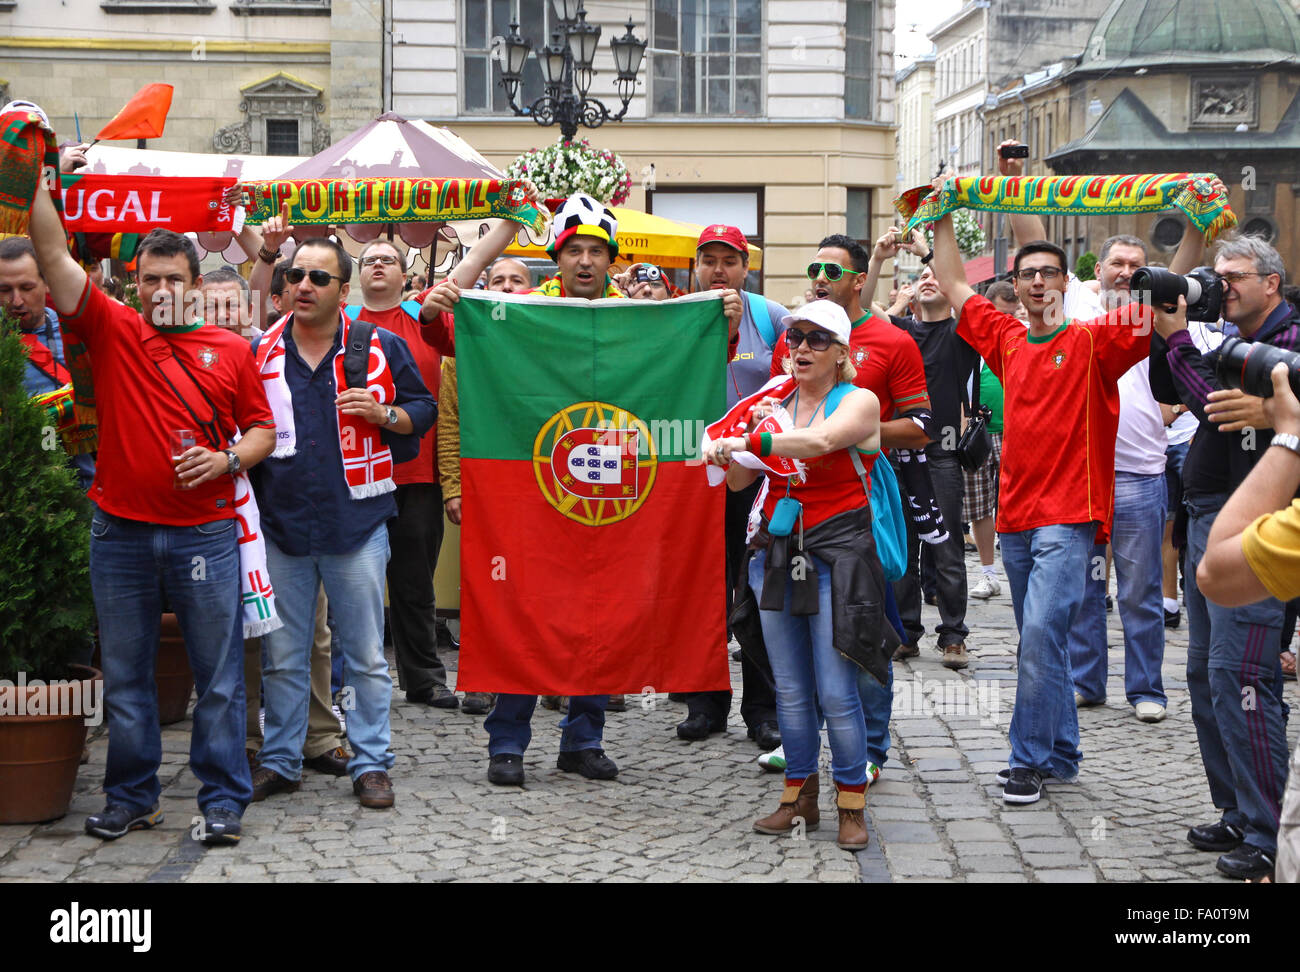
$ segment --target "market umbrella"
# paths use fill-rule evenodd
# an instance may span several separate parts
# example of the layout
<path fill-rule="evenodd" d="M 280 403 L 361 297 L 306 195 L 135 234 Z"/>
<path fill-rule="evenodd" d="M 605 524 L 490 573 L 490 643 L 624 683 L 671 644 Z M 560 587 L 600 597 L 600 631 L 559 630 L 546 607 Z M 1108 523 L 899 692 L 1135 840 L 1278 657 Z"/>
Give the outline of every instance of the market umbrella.
<path fill-rule="evenodd" d="M 411 121 L 393 112 L 386 112 L 373 121 L 290 169 L 277 175 L 278 179 L 443 178 L 501 179 L 505 176 L 461 138 L 445 128 L 435 128 L 422 121 Z M 449 242 L 458 241 L 455 232 L 442 222 L 407 222 L 396 224 L 347 224 L 342 227 L 349 237 L 359 243 L 365 243 L 384 235 L 400 237 L 410 248 L 423 249 L 440 237 Z M 320 233 L 320 227 L 303 227 L 313 235 Z"/>
<path fill-rule="evenodd" d="M 688 268 L 693 264 L 697 243 L 704 226 L 681 222 L 627 208 L 611 207 L 618 224 L 619 263 L 649 262 L 665 268 Z M 504 251 L 509 255 L 549 260 L 546 248 L 549 238 L 538 244 L 522 244 L 517 241 Z M 762 252 L 760 248 L 750 245 L 750 268 L 757 270 L 762 268 Z M 461 230 L 463 243 L 470 244 L 478 234 L 474 226 Z"/>

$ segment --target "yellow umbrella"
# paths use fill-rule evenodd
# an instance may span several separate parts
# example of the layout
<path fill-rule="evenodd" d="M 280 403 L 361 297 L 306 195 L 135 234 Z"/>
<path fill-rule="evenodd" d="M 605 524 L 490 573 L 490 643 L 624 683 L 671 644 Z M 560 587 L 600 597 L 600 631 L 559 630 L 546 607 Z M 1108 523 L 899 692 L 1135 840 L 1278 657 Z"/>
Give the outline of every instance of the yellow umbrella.
<path fill-rule="evenodd" d="M 704 226 L 680 222 L 630 209 L 613 207 L 612 211 L 618 223 L 617 241 L 619 246 L 619 264 L 649 262 L 666 268 L 689 268 L 694 260 L 697 242 Z M 505 250 L 507 255 L 549 259 L 544 245 L 520 246 L 517 242 Z M 751 244 L 749 265 L 751 269 L 762 269 L 762 250 Z"/>

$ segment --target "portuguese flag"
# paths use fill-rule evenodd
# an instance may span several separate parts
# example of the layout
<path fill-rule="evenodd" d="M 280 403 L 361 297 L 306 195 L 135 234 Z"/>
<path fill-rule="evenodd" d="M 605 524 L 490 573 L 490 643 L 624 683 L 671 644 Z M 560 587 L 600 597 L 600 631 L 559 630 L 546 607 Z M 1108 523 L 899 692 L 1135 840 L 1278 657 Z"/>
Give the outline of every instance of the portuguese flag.
<path fill-rule="evenodd" d="M 725 626 L 724 495 L 708 487 L 697 453 L 703 427 L 724 411 L 727 326 L 717 294 L 701 294 L 667 302 L 577 299 L 464 292 L 455 312 L 463 484 L 461 650 L 457 688 L 463 691 L 575 695 L 722 690 L 730 688 Z"/>

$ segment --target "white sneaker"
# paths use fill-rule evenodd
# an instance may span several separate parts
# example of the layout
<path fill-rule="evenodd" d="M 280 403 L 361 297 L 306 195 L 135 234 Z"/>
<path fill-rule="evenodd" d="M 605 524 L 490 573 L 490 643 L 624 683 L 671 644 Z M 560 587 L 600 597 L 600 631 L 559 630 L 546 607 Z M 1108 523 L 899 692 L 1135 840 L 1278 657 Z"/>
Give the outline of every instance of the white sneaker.
<path fill-rule="evenodd" d="M 769 753 L 763 754 L 757 758 L 757 762 L 766 770 L 773 772 L 783 772 L 787 767 L 783 746 L 780 746 Z"/>
<path fill-rule="evenodd" d="M 980 599 L 987 599 L 1001 594 L 1001 588 L 997 579 L 991 575 L 983 574 L 980 583 L 969 591 L 969 596 Z"/>
<path fill-rule="evenodd" d="M 1136 704 L 1135 709 L 1136 718 L 1141 722 L 1150 723 L 1156 723 L 1163 720 L 1166 716 L 1166 708 L 1158 703 L 1150 701 L 1144 701 Z"/>

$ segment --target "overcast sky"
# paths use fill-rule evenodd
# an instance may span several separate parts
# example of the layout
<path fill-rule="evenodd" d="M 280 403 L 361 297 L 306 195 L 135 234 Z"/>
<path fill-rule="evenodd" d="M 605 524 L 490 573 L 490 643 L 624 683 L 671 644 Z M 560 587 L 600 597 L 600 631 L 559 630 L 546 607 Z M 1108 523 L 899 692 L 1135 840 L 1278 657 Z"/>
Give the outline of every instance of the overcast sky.
<path fill-rule="evenodd" d="M 896 66 L 900 68 L 912 57 L 929 52 L 932 46 L 925 33 L 957 12 L 962 6 L 961 0 L 931 0 L 926 4 L 911 4 L 896 6 L 895 50 L 896 54 Z"/>

